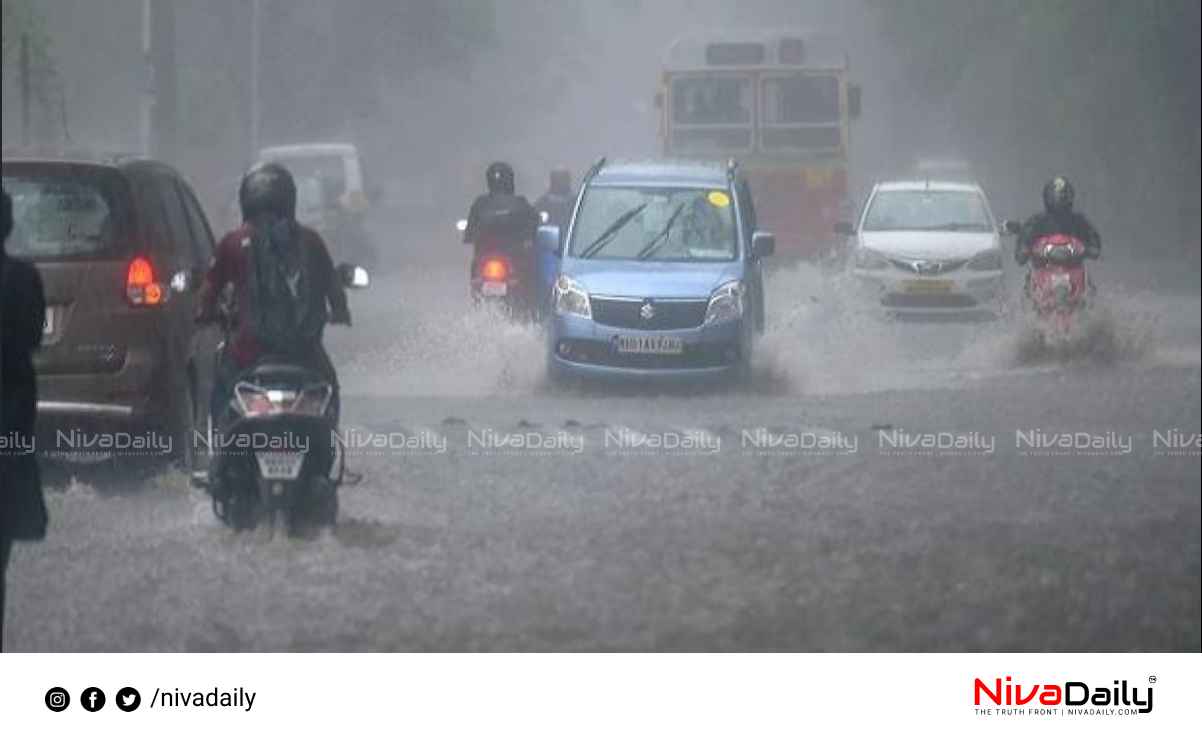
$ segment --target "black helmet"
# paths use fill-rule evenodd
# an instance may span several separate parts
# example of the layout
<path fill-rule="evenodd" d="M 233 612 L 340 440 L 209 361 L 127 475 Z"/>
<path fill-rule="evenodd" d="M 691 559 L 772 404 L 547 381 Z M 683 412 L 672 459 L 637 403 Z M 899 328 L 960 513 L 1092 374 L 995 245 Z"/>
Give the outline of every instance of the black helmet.
<path fill-rule="evenodd" d="M 1064 176 L 1056 176 L 1046 183 L 1043 190 L 1043 200 L 1046 210 L 1050 212 L 1065 212 L 1072 210 L 1074 198 L 1074 190 L 1072 185 Z"/>
<path fill-rule="evenodd" d="M 271 214 L 281 218 L 294 219 L 296 210 L 297 190 L 292 176 L 288 170 L 279 164 L 270 162 L 256 164 L 244 175 L 239 190 L 239 201 L 244 221 L 249 221 L 258 216 L 265 214 Z"/>
<path fill-rule="evenodd" d="M 572 187 L 572 179 L 571 172 L 565 168 L 558 168 L 550 171 L 549 186 L 550 192 L 555 194 L 566 195 L 570 194 Z"/>
<path fill-rule="evenodd" d="M 515 178 L 513 168 L 505 162 L 494 162 L 486 169 L 486 183 L 489 193 L 496 193 L 513 194 L 515 190 Z"/>

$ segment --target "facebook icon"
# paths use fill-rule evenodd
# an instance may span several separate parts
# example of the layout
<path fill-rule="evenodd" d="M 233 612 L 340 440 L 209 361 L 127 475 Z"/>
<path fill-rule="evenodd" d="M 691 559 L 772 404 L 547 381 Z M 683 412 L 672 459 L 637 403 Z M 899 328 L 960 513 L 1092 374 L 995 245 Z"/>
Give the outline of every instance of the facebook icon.
<path fill-rule="evenodd" d="M 106 702 L 105 694 L 102 690 L 96 687 L 89 687 L 82 692 L 81 699 L 81 704 L 88 712 L 95 712 L 103 708 Z"/>

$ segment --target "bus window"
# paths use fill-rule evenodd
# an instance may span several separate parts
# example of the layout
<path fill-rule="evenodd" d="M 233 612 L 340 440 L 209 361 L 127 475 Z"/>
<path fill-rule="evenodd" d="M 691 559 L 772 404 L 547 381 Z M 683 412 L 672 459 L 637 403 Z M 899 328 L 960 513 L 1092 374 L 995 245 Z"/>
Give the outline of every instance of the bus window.
<path fill-rule="evenodd" d="M 673 120 L 680 124 L 750 124 L 751 118 L 750 102 L 751 92 L 750 79 L 730 77 L 695 77 L 676 79 L 673 84 Z"/>
<path fill-rule="evenodd" d="M 765 78 L 763 82 L 763 124 L 762 141 L 765 149 L 830 149 L 839 147 L 841 140 L 840 125 L 839 82 L 835 76 L 794 75 Z"/>
<path fill-rule="evenodd" d="M 721 152 L 750 150 L 752 142 L 752 98 L 754 93 L 749 76 L 722 75 L 681 77 L 674 80 L 671 87 L 672 116 L 671 121 L 673 149 L 682 152 Z"/>

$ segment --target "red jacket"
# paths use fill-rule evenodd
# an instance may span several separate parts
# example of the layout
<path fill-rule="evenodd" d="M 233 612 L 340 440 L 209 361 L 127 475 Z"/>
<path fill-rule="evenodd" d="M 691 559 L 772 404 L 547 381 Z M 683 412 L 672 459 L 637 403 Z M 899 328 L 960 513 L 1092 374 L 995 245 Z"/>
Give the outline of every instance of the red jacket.
<path fill-rule="evenodd" d="M 218 245 L 214 259 L 206 277 L 198 313 L 200 320 L 212 320 L 218 317 L 218 303 L 223 289 L 228 285 L 233 285 L 235 314 L 229 349 L 232 358 L 239 368 L 246 368 L 262 354 L 262 347 L 255 335 L 250 313 L 246 309 L 250 307 L 248 281 L 248 250 L 251 243 L 251 225 L 244 224 L 223 237 Z M 300 232 L 300 246 L 312 276 L 314 291 L 320 295 L 328 308 L 330 322 L 349 325 L 351 321 L 346 295 L 324 242 L 317 232 L 298 224 Z"/>

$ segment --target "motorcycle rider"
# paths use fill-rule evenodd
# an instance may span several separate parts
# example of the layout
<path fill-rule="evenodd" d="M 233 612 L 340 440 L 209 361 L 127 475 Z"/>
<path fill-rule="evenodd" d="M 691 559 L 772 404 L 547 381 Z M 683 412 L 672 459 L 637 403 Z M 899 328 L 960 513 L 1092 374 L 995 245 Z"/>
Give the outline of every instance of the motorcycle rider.
<path fill-rule="evenodd" d="M 202 288 L 198 321 L 217 321 L 223 294 L 231 287 L 234 307 L 228 341 L 215 372 L 211 410 L 215 422 L 228 403 L 238 375 L 267 355 L 317 371 L 334 386 L 330 407 L 336 417 L 338 408 L 338 385 L 335 370 L 321 342 L 326 323 L 352 324 L 346 294 L 327 249 L 317 232 L 296 222 L 296 185 L 289 171 L 277 163 L 259 163 L 243 176 L 238 195 L 244 224 L 222 237 Z"/>
<path fill-rule="evenodd" d="M 485 174 L 487 193 L 475 199 L 470 209 L 462 241 L 473 245 L 473 255 L 469 269 L 469 281 L 476 280 L 481 252 L 488 247 L 503 246 L 518 275 L 532 276 L 536 273 L 533 252 L 529 248 L 540 217 L 524 196 L 516 195 L 514 171 L 508 163 L 497 161 L 488 166 Z"/>
<path fill-rule="evenodd" d="M 1046 183 L 1042 193 L 1045 210 L 1033 216 L 1024 223 L 1019 233 L 1015 248 L 1015 259 L 1018 265 L 1025 265 L 1030 257 L 1030 250 L 1041 237 L 1056 234 L 1063 234 L 1078 238 L 1084 244 L 1087 258 L 1099 258 L 1101 250 L 1100 236 L 1085 216 L 1073 210 L 1074 188 L 1067 178 L 1057 175 Z"/>
<path fill-rule="evenodd" d="M 564 168 L 558 168 L 550 171 L 549 182 L 549 190 L 535 202 L 534 209 L 538 212 L 545 212 L 548 216 L 548 224 L 560 227 L 561 233 L 565 229 L 570 218 L 575 199 L 572 184 L 571 172 Z"/>
<path fill-rule="evenodd" d="M 485 175 L 487 193 L 476 198 L 470 208 L 463 241 L 478 246 L 481 239 L 490 236 L 527 240 L 539 223 L 538 214 L 525 197 L 515 194 L 515 178 L 513 169 L 508 163 L 497 161 L 488 166 Z"/>

